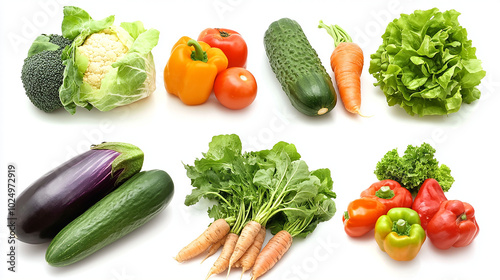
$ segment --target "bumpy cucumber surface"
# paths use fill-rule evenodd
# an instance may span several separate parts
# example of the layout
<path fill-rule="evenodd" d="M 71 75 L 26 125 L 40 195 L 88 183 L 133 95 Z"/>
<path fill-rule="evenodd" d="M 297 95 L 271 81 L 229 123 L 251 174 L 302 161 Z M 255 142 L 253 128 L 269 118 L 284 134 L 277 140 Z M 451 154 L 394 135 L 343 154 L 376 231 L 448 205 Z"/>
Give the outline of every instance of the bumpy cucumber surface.
<path fill-rule="evenodd" d="M 169 204 L 174 192 L 174 185 L 171 178 L 164 170 L 152 170 L 138 173 L 124 183 L 62 229 L 51 242 L 46 253 L 46 261 L 53 266 L 65 266 L 83 259 L 109 244 L 117 240 L 143 225 L 163 210 Z"/>
<path fill-rule="evenodd" d="M 264 40 L 266 53 L 273 71 L 292 104 L 296 109 L 305 114 L 313 116 L 325 114 L 335 107 L 336 103 L 336 93 L 330 76 L 321 62 L 316 52 L 311 46 L 300 25 L 294 20 L 287 18 L 283 18 L 272 23 L 265 33 Z"/>

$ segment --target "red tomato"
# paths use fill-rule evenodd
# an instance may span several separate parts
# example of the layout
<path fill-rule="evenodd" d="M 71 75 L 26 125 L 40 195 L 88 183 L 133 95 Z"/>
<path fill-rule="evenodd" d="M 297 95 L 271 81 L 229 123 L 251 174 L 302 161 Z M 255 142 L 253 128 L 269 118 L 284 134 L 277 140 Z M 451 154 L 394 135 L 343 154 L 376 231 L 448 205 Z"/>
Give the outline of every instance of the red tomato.
<path fill-rule="evenodd" d="M 218 48 L 222 50 L 228 59 L 228 68 L 233 67 L 246 67 L 247 53 L 248 55 L 247 45 L 241 35 L 237 32 L 229 29 L 217 28 L 207 28 L 201 32 L 198 38 L 198 41 L 202 41 L 208 43 L 212 47 Z"/>
<path fill-rule="evenodd" d="M 257 92 L 257 84 L 253 75 L 247 70 L 241 67 L 232 67 L 222 71 L 216 77 L 213 89 L 216 97 L 223 106 L 235 110 L 244 108 L 250 105 L 255 99 Z"/>

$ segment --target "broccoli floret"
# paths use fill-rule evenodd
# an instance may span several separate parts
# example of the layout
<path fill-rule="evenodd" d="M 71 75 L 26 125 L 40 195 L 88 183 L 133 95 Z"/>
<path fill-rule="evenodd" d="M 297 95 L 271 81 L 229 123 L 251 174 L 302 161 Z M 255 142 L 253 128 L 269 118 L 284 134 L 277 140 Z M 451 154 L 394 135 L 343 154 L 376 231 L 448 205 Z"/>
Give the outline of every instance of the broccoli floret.
<path fill-rule="evenodd" d="M 60 35 L 54 34 L 50 34 L 52 35 L 48 35 L 49 39 L 49 42 L 58 45 L 62 49 L 68 45 L 69 45 L 73 42 L 72 41 Z"/>
<path fill-rule="evenodd" d="M 59 35 L 52 34 L 47 36 L 49 42 L 58 46 L 58 50 L 44 50 L 35 54 L 31 55 L 24 60 L 24 64 L 22 69 L 21 78 L 26 94 L 34 105 L 41 110 L 47 112 L 51 112 L 59 108 L 63 107 L 59 97 L 59 88 L 63 82 L 63 73 L 65 67 L 62 62 L 61 57 L 62 52 L 65 46 L 69 45 L 73 42 Z"/>

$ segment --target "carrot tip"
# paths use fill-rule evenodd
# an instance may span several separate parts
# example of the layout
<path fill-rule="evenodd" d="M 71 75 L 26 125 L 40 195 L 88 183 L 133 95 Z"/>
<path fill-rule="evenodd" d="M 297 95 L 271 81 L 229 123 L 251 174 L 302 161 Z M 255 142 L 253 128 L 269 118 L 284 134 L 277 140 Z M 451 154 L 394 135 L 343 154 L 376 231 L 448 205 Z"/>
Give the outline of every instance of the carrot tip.
<path fill-rule="evenodd" d="M 369 118 L 373 117 L 373 115 L 364 115 L 360 112 L 359 108 L 355 107 L 357 108 L 355 108 L 347 111 L 354 114 L 356 114 L 362 117 Z"/>
<path fill-rule="evenodd" d="M 370 118 L 374 116 L 372 115 L 365 115 L 361 114 L 358 110 L 356 113 L 360 116 L 366 118 Z"/>

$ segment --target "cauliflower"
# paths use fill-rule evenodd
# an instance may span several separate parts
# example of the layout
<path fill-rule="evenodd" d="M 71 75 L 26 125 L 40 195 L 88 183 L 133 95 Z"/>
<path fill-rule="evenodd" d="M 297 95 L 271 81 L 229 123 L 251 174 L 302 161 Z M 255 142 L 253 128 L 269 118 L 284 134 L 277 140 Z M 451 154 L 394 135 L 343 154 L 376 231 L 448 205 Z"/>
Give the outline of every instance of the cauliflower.
<path fill-rule="evenodd" d="M 80 8 L 72 6 L 65 6 L 62 33 L 64 37 L 73 41 L 70 47 L 65 49 L 61 56 L 65 68 L 63 82 L 59 90 L 60 100 L 65 109 L 73 115 L 76 111 L 76 107 L 82 107 L 88 109 L 96 108 L 101 111 L 108 111 L 119 106 L 123 106 L 147 97 L 153 93 L 156 88 L 156 75 L 152 50 L 158 43 L 159 31 L 155 29 L 145 29 L 141 21 L 123 22 L 118 25 L 114 25 L 114 16 L 110 16 L 97 22 L 85 11 Z"/>
<path fill-rule="evenodd" d="M 88 36 L 82 45 L 78 47 L 78 51 L 88 59 L 88 67 L 84 74 L 83 81 L 89 84 L 93 88 L 98 90 L 101 86 L 101 81 L 112 67 L 111 65 L 126 54 L 128 52 L 128 48 L 123 44 L 115 33 L 110 32 L 109 28 L 102 31 Z"/>

